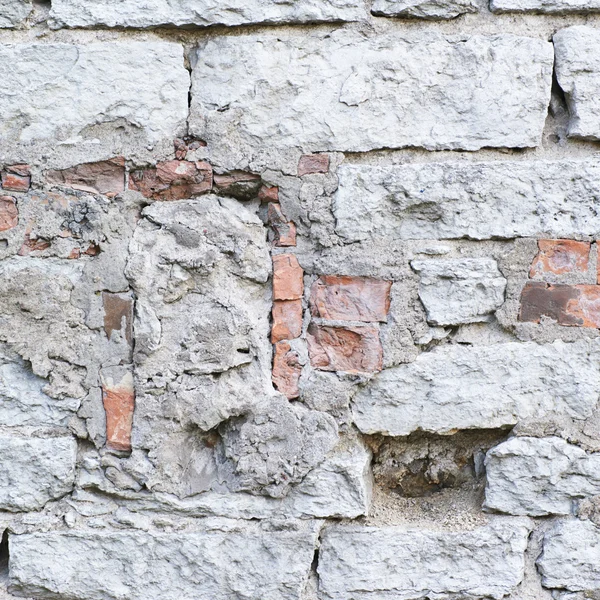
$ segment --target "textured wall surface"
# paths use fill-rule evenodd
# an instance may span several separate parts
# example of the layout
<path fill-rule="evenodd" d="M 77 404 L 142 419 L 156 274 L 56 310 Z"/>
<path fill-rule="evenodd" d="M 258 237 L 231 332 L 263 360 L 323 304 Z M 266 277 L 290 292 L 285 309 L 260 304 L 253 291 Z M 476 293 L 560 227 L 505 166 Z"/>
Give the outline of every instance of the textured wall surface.
<path fill-rule="evenodd" d="M 600 598 L 600 0 L 0 0 L 0 600 L 591 600 Z"/>

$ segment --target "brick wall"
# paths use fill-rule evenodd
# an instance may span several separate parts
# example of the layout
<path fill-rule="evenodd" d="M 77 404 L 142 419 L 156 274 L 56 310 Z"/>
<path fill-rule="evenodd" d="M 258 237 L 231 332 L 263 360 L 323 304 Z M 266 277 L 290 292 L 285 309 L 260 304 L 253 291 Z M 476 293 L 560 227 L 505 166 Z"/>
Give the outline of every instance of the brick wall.
<path fill-rule="evenodd" d="M 600 598 L 600 2 L 596 0 L 269 0 L 0 0 L 0 599 L 137 600 L 580 600 Z"/>

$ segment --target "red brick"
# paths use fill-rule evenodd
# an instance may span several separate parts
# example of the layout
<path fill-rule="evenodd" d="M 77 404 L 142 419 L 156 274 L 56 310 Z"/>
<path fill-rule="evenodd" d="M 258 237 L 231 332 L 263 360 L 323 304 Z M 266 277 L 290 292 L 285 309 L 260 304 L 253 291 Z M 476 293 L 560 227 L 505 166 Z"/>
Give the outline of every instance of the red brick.
<path fill-rule="evenodd" d="M 131 436 L 135 403 L 135 397 L 132 373 L 127 371 L 118 382 L 109 377 L 102 377 L 102 390 L 103 404 L 106 416 L 106 444 L 109 448 L 120 451 L 131 451 Z"/>
<path fill-rule="evenodd" d="M 27 175 L 22 175 L 15 173 L 4 171 L 1 176 L 3 189 L 9 191 L 22 192 L 26 192 L 30 189 L 31 178 Z"/>
<path fill-rule="evenodd" d="M 530 271 L 530 277 L 552 273 L 558 275 L 570 273 L 583 273 L 587 272 L 589 259 L 590 247 L 590 243 L 563 239 L 556 240 L 538 240 L 538 246 L 540 251 L 533 261 Z"/>
<path fill-rule="evenodd" d="M 299 361 L 298 354 L 293 350 L 287 341 L 281 341 L 275 344 L 275 348 L 272 375 L 272 381 L 275 388 L 289 399 L 293 399 L 299 397 L 299 388 L 298 384 L 301 375 L 302 367 Z"/>
<path fill-rule="evenodd" d="M 296 246 L 296 227 L 294 223 L 286 219 L 282 212 L 279 204 L 275 203 L 269 203 L 268 208 L 268 222 L 274 233 L 274 245 L 278 247 L 291 247 Z"/>
<path fill-rule="evenodd" d="M 279 198 L 278 190 L 280 189 L 276 186 L 267 186 L 263 185 L 260 189 L 258 193 L 258 198 L 263 202 L 278 202 Z"/>
<path fill-rule="evenodd" d="M 298 165 L 298 176 L 317 173 L 327 173 L 329 169 L 329 156 L 325 154 L 313 154 L 301 156 Z"/>
<path fill-rule="evenodd" d="M 543 283 L 531 282 L 524 287 L 521 297 L 521 306 L 519 320 L 526 322 L 540 323 L 542 317 L 549 317 L 564 326 L 571 326 L 600 328 L 600 285 L 566 285 L 560 284 L 554 285 Z"/>
<path fill-rule="evenodd" d="M 299 264 L 295 255 L 289 254 L 273 255 L 273 296 L 274 300 L 294 300 L 301 299 L 303 294 L 303 271 Z"/>
<path fill-rule="evenodd" d="M 273 303 L 272 316 L 273 321 L 271 333 L 271 342 L 276 343 L 283 340 L 290 340 L 301 336 L 303 319 L 302 300 L 290 300 L 288 301 L 276 301 Z"/>
<path fill-rule="evenodd" d="M 31 238 L 30 233 L 26 233 L 24 241 L 22 245 L 17 254 L 20 256 L 26 256 L 33 252 L 41 252 L 47 249 L 51 246 L 51 242 L 49 240 L 42 238 Z"/>
<path fill-rule="evenodd" d="M 80 164 L 63 170 L 48 171 L 45 175 L 47 183 L 68 187 L 77 190 L 113 197 L 125 190 L 125 157 L 117 157 L 104 161 Z"/>
<path fill-rule="evenodd" d="M 177 160 L 184 160 L 186 157 L 188 152 L 195 150 L 201 147 L 206 146 L 206 142 L 198 140 L 191 138 L 187 138 L 183 139 L 178 139 L 174 140 L 175 156 Z"/>
<path fill-rule="evenodd" d="M 15 199 L 9 196 L 0 196 L 0 231 L 5 231 L 15 227 L 18 223 L 18 210 Z"/>
<path fill-rule="evenodd" d="M 120 294 L 107 292 L 103 292 L 102 296 L 104 315 L 104 331 L 109 340 L 114 331 L 123 332 L 128 343 L 133 345 L 133 300 L 129 294 Z"/>
<path fill-rule="evenodd" d="M 31 173 L 30 172 L 30 166 L 27 164 L 17 164 L 11 165 L 6 167 L 6 171 L 10 173 L 24 177 L 30 177 Z"/>
<path fill-rule="evenodd" d="M 158 200 L 171 200 L 188 199 L 212 190 L 212 167 L 206 162 L 198 162 L 174 160 L 159 163 L 152 169 L 139 170 L 132 173 L 129 180 L 129 189 L 139 191 L 147 198 Z"/>
<path fill-rule="evenodd" d="M 369 322 L 386 321 L 390 305 L 390 298 L 391 282 L 367 277 L 362 277 L 327 275 L 321 275 L 311 287 L 311 315 L 327 319 Z"/>
<path fill-rule="evenodd" d="M 314 368 L 325 371 L 341 371 L 355 373 L 372 373 L 382 370 L 383 354 L 378 327 L 373 325 L 340 327 L 322 326 L 310 324 L 307 337 L 309 354 L 311 364 Z"/>

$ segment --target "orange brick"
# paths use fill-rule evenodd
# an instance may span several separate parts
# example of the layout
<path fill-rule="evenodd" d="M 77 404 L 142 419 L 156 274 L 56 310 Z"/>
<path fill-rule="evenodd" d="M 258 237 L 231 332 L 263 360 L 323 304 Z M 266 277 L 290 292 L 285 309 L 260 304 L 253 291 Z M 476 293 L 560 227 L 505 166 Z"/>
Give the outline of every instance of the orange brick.
<path fill-rule="evenodd" d="M 301 335 L 303 318 L 302 309 L 302 300 L 291 300 L 289 301 L 275 301 L 273 304 L 272 315 L 273 323 L 271 333 L 271 342 L 276 343 L 283 340 L 289 340 L 297 338 Z"/>
<path fill-rule="evenodd" d="M 530 277 L 552 273 L 556 275 L 560 275 L 570 273 L 585 273 L 588 269 L 590 246 L 590 242 L 585 242 L 562 239 L 557 240 L 538 240 L 539 252 L 532 264 L 530 271 Z"/>
<path fill-rule="evenodd" d="M 289 399 L 293 399 L 299 397 L 299 380 L 301 375 L 302 367 L 299 361 L 298 354 L 293 350 L 287 341 L 280 341 L 275 346 L 272 376 L 272 381 L 275 388 Z"/>
<path fill-rule="evenodd" d="M 294 300 L 301 299 L 303 294 L 303 271 L 295 255 L 291 254 L 281 254 L 273 256 L 273 296 L 274 300 Z"/>

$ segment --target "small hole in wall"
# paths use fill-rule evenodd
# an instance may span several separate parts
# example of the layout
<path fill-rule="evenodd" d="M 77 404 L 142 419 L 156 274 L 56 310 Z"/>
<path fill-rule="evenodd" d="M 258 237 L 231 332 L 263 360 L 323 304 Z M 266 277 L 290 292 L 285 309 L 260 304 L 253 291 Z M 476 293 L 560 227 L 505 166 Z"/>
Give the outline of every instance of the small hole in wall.
<path fill-rule="evenodd" d="M 0 543 L 0 581 L 5 581 L 8 579 L 9 555 L 8 530 L 4 530 Z"/>

